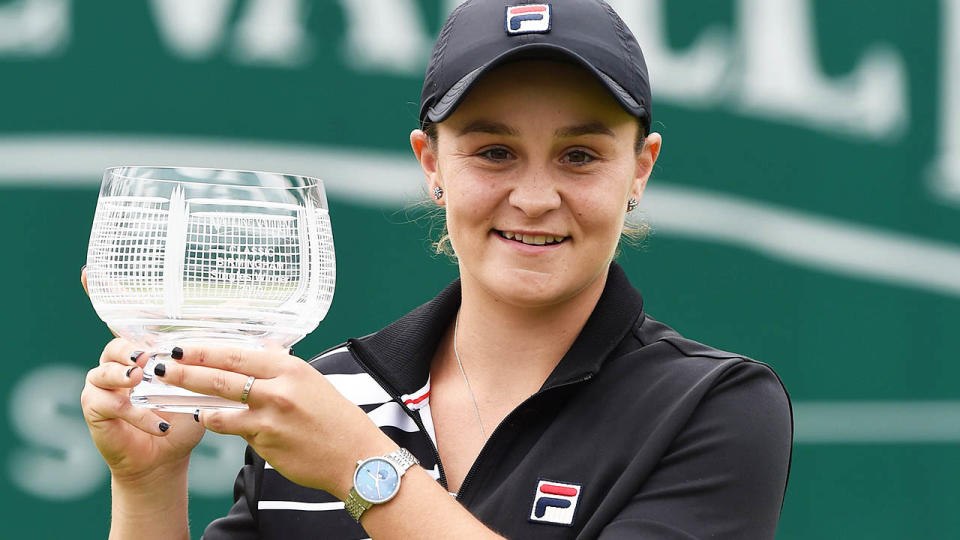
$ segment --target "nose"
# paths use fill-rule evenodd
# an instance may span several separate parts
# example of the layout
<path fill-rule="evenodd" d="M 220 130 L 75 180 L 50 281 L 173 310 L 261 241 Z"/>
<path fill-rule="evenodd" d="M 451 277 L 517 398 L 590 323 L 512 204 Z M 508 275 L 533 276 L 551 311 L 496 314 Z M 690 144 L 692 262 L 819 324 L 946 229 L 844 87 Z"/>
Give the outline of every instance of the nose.
<path fill-rule="evenodd" d="M 548 171 L 541 167 L 531 167 L 519 174 L 510 194 L 508 200 L 511 205 L 521 210 L 527 216 L 533 218 L 538 217 L 561 206 L 561 198 L 556 186 Z"/>

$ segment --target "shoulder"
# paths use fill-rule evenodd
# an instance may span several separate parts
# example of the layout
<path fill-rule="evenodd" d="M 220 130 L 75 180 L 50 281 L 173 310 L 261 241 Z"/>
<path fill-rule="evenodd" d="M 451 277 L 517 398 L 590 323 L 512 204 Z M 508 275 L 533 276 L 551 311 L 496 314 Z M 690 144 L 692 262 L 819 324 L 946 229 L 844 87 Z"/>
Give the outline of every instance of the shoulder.
<path fill-rule="evenodd" d="M 742 354 L 719 349 L 683 336 L 679 332 L 644 313 L 634 327 L 630 341 L 623 351 L 624 361 L 635 363 L 644 371 L 660 374 L 683 385 L 698 385 L 714 388 L 721 385 L 730 386 L 743 386 L 745 391 L 753 391 L 755 387 L 788 401 L 787 391 L 781 379 L 770 365 Z"/>
<path fill-rule="evenodd" d="M 685 432 L 697 438 L 697 431 L 705 426 L 722 431 L 742 441 L 762 442 L 781 448 L 788 453 L 793 433 L 793 416 L 789 395 L 781 379 L 771 366 L 744 355 L 715 348 L 685 337 L 666 325 L 645 314 L 638 319 L 631 333 L 606 363 L 602 372 L 606 391 L 616 393 L 619 406 L 632 410 L 670 433 L 668 437 L 678 437 Z"/>
<path fill-rule="evenodd" d="M 793 435 L 793 414 L 789 395 L 783 381 L 770 365 L 741 354 L 721 350 L 685 337 L 663 323 L 645 315 L 638 320 L 633 333 L 634 349 L 619 360 L 648 381 L 655 381 L 650 390 L 664 417 L 674 431 L 673 449 L 716 446 L 741 457 L 753 456 L 752 460 L 769 459 L 777 468 L 785 464 L 789 467 Z M 758 452 L 768 454 L 764 459 Z"/>
<path fill-rule="evenodd" d="M 631 424 L 631 428 L 619 436 L 628 439 L 630 464 L 641 463 L 630 490 L 625 490 L 630 501 L 619 514 L 602 522 L 607 537 L 618 538 L 664 535 L 660 525 L 686 537 L 712 537 L 722 530 L 725 538 L 772 538 L 785 493 L 792 455 L 793 422 L 789 397 L 779 377 L 770 366 L 743 355 L 720 350 L 684 337 L 669 327 L 644 314 L 604 369 L 605 390 L 615 389 L 618 416 Z M 655 534 L 651 526 L 659 524 Z"/>

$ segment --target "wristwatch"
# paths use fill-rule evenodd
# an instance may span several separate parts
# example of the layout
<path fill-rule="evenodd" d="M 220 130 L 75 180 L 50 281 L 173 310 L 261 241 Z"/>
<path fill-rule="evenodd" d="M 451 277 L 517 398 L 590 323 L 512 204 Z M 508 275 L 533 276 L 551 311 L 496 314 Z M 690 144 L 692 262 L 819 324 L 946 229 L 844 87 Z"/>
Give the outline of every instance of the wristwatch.
<path fill-rule="evenodd" d="M 375 504 L 382 504 L 392 499 L 399 491 L 400 479 L 409 467 L 420 462 L 407 450 L 401 448 L 389 454 L 358 461 L 358 466 L 354 474 L 353 485 L 345 502 L 345 508 L 352 518 L 358 522 L 362 514 Z"/>

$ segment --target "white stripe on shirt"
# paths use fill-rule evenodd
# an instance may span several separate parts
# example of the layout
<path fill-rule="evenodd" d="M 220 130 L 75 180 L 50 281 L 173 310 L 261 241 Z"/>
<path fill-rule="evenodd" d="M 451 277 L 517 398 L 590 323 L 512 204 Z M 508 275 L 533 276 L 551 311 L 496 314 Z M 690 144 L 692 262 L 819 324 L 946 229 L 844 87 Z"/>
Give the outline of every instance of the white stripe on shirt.
<path fill-rule="evenodd" d="M 391 401 L 390 395 L 367 373 L 359 373 L 357 374 L 337 374 L 325 375 L 325 378 L 346 398 L 356 405 L 364 405 L 380 403 Z"/>
<path fill-rule="evenodd" d="M 325 511 L 340 510 L 344 509 L 344 502 L 308 503 L 292 501 L 266 501 L 262 500 L 258 502 L 258 510 L 290 510 L 313 511 Z"/>
<path fill-rule="evenodd" d="M 430 379 L 428 375 L 427 383 L 424 386 L 412 393 L 401 396 L 400 400 L 411 410 L 417 410 L 422 407 L 428 402 L 430 389 Z"/>
<path fill-rule="evenodd" d="M 400 405 L 395 402 L 390 401 L 367 413 L 368 417 L 379 427 L 391 426 L 407 432 L 417 432 L 419 429 L 414 421 Z"/>

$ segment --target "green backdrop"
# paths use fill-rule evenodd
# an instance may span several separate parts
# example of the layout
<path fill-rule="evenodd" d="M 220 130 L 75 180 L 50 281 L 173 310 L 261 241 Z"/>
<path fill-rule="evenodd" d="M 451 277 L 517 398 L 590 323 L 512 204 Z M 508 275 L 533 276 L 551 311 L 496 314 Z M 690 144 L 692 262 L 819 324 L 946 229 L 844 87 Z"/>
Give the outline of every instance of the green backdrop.
<path fill-rule="evenodd" d="M 653 84 L 655 129 L 664 135 L 663 152 L 642 205 L 655 231 L 641 249 L 625 249 L 620 261 L 645 296 L 648 311 L 690 337 L 769 362 L 782 375 L 796 406 L 794 465 L 778 538 L 953 538 L 960 532 L 956 479 L 960 472 L 960 368 L 954 343 L 960 310 L 960 1 L 692 0 L 620 0 L 615 3 L 647 52 Z M 369 333 L 429 298 L 456 274 L 453 265 L 428 254 L 425 228 L 403 209 L 424 193 L 406 141 L 415 121 L 424 61 L 445 14 L 456 1 L 382 0 L 176 0 L 81 2 L 66 0 L 0 0 L 0 204 L 3 359 L 0 381 L 0 479 L 6 538 L 103 538 L 109 521 L 108 475 L 82 424 L 78 401 L 82 380 L 110 336 L 87 302 L 78 282 L 103 167 L 121 164 L 172 164 L 277 170 L 326 178 L 339 265 L 336 298 L 326 321 L 296 349 L 304 357 L 351 336 Z M 191 462 L 191 511 L 194 535 L 229 507 L 232 479 L 241 462 L 242 441 L 208 435 Z"/>

